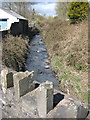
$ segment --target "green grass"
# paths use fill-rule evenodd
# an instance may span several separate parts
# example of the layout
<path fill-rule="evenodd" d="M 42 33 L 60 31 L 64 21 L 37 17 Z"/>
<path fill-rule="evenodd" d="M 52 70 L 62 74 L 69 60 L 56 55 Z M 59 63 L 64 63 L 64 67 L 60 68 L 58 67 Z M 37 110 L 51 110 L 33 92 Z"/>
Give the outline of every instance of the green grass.
<path fill-rule="evenodd" d="M 51 61 L 51 65 L 52 63 L 53 65 L 52 69 L 57 72 L 54 72 L 57 73 L 59 82 L 60 84 L 60 88 L 61 86 L 62 90 L 66 91 L 66 86 L 65 85 L 67 80 L 68 82 L 68 88 L 71 94 L 78 99 L 82 99 L 87 102 L 88 100 L 87 94 L 86 91 L 87 91 L 86 86 L 82 83 L 81 82 L 80 78 L 78 78 L 75 74 L 70 72 L 67 68 L 64 68 L 63 63 L 63 61 L 58 59 L 60 58 L 58 56 L 56 57 L 52 57 Z M 57 70 L 58 71 L 60 72 L 58 74 Z"/>
<path fill-rule="evenodd" d="M 58 59 L 55 64 L 55 66 L 61 67 L 62 65 L 62 64 Z"/>
<path fill-rule="evenodd" d="M 86 92 L 83 97 L 83 99 L 87 102 L 89 102 L 90 93 L 88 92 Z"/>
<path fill-rule="evenodd" d="M 81 91 L 81 90 L 79 85 L 76 86 L 76 87 L 79 92 Z"/>

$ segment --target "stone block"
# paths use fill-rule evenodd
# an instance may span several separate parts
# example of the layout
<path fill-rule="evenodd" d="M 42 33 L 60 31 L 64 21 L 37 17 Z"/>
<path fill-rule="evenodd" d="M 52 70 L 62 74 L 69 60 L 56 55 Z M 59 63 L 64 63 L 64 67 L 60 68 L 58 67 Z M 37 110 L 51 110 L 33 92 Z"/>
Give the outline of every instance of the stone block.
<path fill-rule="evenodd" d="M 88 113 L 88 105 L 84 103 L 81 103 L 81 102 L 74 99 L 71 99 L 71 100 L 67 98 L 65 99 L 64 99 L 58 103 L 58 104 L 53 110 L 48 113 L 47 117 L 50 118 L 64 118 L 62 119 L 70 118 L 68 119 L 72 118 L 75 119 L 79 119 L 79 118 L 81 119 L 85 119 L 87 117 Z"/>
<path fill-rule="evenodd" d="M 35 115 L 37 114 L 37 105 L 35 99 L 30 95 L 29 95 L 31 92 L 21 97 L 20 102 L 22 107 L 26 112 L 31 113 Z"/>
<path fill-rule="evenodd" d="M 1 79 L 2 89 L 6 89 L 12 87 L 13 87 L 13 73 L 8 71 L 9 70 L 2 70 L 1 73 Z"/>
<path fill-rule="evenodd" d="M 47 81 L 44 83 L 40 84 L 40 85 L 37 91 L 37 107 L 38 113 L 40 117 L 45 118 L 46 117 L 48 112 L 53 109 L 53 83 L 48 81 Z"/>
<path fill-rule="evenodd" d="M 14 80 L 14 84 L 15 96 L 16 100 L 19 101 L 20 97 L 31 91 L 35 89 L 35 84 L 33 83 L 34 79 L 33 78 L 34 74 L 33 70 L 32 72 L 25 71 L 27 72 L 17 72 L 17 73 L 13 75 Z"/>

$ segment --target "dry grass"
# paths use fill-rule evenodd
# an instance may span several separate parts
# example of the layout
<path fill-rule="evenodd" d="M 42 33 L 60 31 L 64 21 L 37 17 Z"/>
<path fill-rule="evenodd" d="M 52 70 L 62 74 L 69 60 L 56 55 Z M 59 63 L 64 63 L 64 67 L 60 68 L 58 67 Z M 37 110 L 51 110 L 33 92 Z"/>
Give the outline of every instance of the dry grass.
<path fill-rule="evenodd" d="M 83 22 L 78 24 L 71 24 L 68 22 L 63 22 L 59 20 L 53 20 L 52 22 L 48 22 L 44 23 L 43 30 L 42 28 L 43 34 L 43 39 L 46 44 L 47 49 L 49 57 L 51 61 L 52 70 L 57 74 L 60 84 L 60 86 L 64 92 L 66 92 L 71 95 L 76 96 L 76 98 L 82 99 L 83 100 L 88 101 L 88 63 L 88 22 L 86 21 Z"/>
<path fill-rule="evenodd" d="M 17 71 L 23 70 L 24 66 L 25 66 L 26 58 L 25 58 L 27 54 L 28 46 L 29 38 L 27 37 L 20 37 L 22 36 L 18 37 L 15 37 L 11 35 L 7 35 L 5 38 L 4 37 L 2 41 L 3 47 L 2 56 L 3 64 L 10 68 L 11 68 Z"/>
<path fill-rule="evenodd" d="M 35 27 L 31 28 L 28 28 L 28 32 L 26 36 L 25 35 L 21 35 L 18 37 L 19 36 L 14 37 L 14 36 L 6 32 L 3 32 L 3 36 L 2 34 L 3 38 L 2 42 L 3 44 L 3 49 L 2 54 L 3 52 L 2 56 L 3 64 L 9 68 L 12 68 L 13 70 L 20 71 L 24 71 L 25 69 L 27 56 L 29 47 L 29 43 L 30 41 L 33 37 L 35 35 L 39 33 L 39 30 Z"/>
<path fill-rule="evenodd" d="M 71 65 L 75 67 L 80 70 L 84 68 L 87 68 L 88 52 L 88 26 L 87 22 L 79 24 L 73 25 L 74 24 L 70 25 L 68 22 L 64 22 L 56 21 L 46 25 L 45 26 L 44 30 L 45 29 L 43 33 L 44 37 L 44 41 L 45 41 L 49 52 L 49 56 L 51 56 L 52 58 L 53 53 L 56 54 L 58 54 L 60 57 L 64 62 L 64 64 L 69 65 Z"/>

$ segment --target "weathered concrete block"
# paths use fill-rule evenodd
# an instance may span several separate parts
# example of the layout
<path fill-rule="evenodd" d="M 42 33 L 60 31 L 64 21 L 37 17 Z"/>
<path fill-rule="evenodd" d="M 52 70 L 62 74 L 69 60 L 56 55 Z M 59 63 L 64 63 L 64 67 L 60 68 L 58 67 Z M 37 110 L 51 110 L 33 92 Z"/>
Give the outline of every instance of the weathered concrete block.
<path fill-rule="evenodd" d="M 2 70 L 1 73 L 1 79 L 2 89 L 6 89 L 12 87 L 13 87 L 13 73 L 8 71 L 9 70 Z"/>
<path fill-rule="evenodd" d="M 44 83 L 40 84 L 40 85 L 37 91 L 37 106 L 38 112 L 40 117 L 45 118 L 48 112 L 53 109 L 53 84 L 54 83 L 47 81 Z"/>
<path fill-rule="evenodd" d="M 88 113 L 88 105 L 80 102 L 81 101 L 76 101 L 75 99 L 71 99 L 67 98 L 65 99 L 64 99 L 58 103 L 58 104 L 53 110 L 48 113 L 47 117 L 50 118 L 64 118 L 62 119 L 66 118 L 70 118 L 68 119 L 73 118 L 75 119 L 76 117 L 76 119 L 79 118 L 81 118 L 85 119 L 87 117 Z"/>
<path fill-rule="evenodd" d="M 27 112 L 29 112 L 35 115 L 36 113 L 37 115 L 37 105 L 35 100 L 34 97 L 33 97 L 30 95 L 28 95 L 32 92 L 29 92 L 29 93 L 21 97 L 21 98 L 20 102 L 23 109 Z"/>
<path fill-rule="evenodd" d="M 14 81 L 14 87 L 16 100 L 19 101 L 20 97 L 31 91 L 35 89 L 35 84 L 33 83 L 34 79 L 33 81 L 34 72 L 33 71 L 31 72 L 25 71 L 27 72 L 19 72 L 13 75 Z"/>

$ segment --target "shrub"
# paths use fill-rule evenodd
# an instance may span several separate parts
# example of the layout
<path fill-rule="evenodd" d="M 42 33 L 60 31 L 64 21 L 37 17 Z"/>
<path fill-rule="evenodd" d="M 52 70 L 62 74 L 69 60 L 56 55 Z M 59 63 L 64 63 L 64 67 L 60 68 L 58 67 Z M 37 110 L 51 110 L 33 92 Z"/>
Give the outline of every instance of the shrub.
<path fill-rule="evenodd" d="M 68 13 L 67 14 L 72 23 L 77 23 L 75 22 L 81 21 L 87 18 L 88 14 L 89 4 L 88 2 L 71 2 L 69 8 L 68 9 Z"/>
<path fill-rule="evenodd" d="M 40 25 L 41 22 L 38 18 L 36 21 L 37 22 L 35 23 Z"/>

